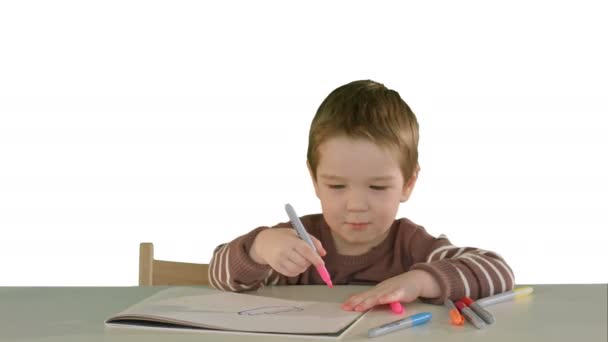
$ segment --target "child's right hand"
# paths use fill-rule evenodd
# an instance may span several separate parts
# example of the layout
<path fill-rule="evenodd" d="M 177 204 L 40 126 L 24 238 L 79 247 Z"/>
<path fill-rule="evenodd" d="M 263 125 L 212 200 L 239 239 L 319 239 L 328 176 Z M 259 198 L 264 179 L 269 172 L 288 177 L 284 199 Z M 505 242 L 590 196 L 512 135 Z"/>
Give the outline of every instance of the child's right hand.
<path fill-rule="evenodd" d="M 306 271 L 310 265 L 323 265 L 324 263 L 321 257 L 327 254 L 321 243 L 318 239 L 311 235 L 310 236 L 319 254 L 316 253 L 306 242 L 299 238 L 295 230 L 291 228 L 272 228 L 261 231 L 256 237 L 250 249 L 249 254 L 254 261 L 260 264 L 268 264 L 276 271 L 288 277 L 293 277 Z"/>

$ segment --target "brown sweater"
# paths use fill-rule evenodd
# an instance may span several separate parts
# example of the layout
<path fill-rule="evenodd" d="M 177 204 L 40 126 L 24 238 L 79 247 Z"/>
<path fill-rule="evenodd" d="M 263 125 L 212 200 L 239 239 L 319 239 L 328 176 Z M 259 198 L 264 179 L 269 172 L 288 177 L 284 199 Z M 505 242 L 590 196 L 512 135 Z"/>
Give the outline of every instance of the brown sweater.
<path fill-rule="evenodd" d="M 320 213 L 301 217 L 302 222 L 309 233 L 319 239 L 327 252 L 324 261 L 334 284 L 374 284 L 411 270 L 417 269 L 427 271 L 435 277 L 441 287 L 441 297 L 427 300 L 432 303 L 442 304 L 446 298 L 456 300 L 466 296 L 476 299 L 511 290 L 514 285 L 513 272 L 503 259 L 495 253 L 475 248 L 453 246 L 445 236 L 435 238 L 428 234 L 423 227 L 417 225 L 405 218 L 395 220 L 386 239 L 368 252 L 362 255 L 353 256 L 341 255 L 337 253 L 329 227 Z M 273 270 L 270 266 L 258 264 L 249 257 L 249 250 L 255 238 L 260 231 L 270 227 L 259 227 L 254 230 L 226 244 L 222 244 L 215 249 L 209 268 L 210 284 L 215 288 L 228 291 L 238 291 L 251 290 L 267 285 L 324 284 L 314 267 L 310 267 L 303 273 L 294 277 L 287 277 Z M 291 227 L 291 223 L 285 222 L 273 227 Z"/>

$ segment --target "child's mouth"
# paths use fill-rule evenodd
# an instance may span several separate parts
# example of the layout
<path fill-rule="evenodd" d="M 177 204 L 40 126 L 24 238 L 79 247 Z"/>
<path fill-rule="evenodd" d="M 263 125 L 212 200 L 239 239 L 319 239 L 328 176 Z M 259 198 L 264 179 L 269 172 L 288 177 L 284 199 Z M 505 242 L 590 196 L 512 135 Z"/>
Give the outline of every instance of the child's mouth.
<path fill-rule="evenodd" d="M 366 228 L 370 225 L 369 224 L 368 222 L 348 222 L 347 224 L 352 228 L 357 230 L 361 230 Z"/>

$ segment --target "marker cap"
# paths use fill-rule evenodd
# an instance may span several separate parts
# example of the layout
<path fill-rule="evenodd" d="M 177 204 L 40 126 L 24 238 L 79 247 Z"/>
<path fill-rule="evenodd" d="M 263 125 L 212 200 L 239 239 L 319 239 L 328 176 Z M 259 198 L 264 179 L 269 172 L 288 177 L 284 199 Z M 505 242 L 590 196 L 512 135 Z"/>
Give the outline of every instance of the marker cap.
<path fill-rule="evenodd" d="M 397 302 L 391 302 L 390 305 L 392 312 L 396 314 L 402 314 L 404 311 L 404 309 L 400 302 L 396 301 Z"/>

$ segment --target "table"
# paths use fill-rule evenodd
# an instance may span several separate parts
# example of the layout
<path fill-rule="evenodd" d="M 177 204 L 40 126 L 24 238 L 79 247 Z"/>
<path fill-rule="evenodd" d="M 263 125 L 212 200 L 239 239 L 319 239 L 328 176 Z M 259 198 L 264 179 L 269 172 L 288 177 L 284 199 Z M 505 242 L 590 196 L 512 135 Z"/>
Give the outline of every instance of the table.
<path fill-rule="evenodd" d="M 367 338 L 367 329 L 395 320 L 396 316 L 387 309 L 380 308 L 370 311 L 339 340 L 334 338 L 322 338 L 326 341 L 403 341 L 407 340 L 426 341 L 517 341 L 607 341 L 608 284 L 587 284 L 583 285 L 525 285 L 534 287 L 534 293 L 530 296 L 517 301 L 500 303 L 487 308 L 496 316 L 497 322 L 483 330 L 477 330 L 469 323 L 460 327 L 450 325 L 447 311 L 444 307 L 417 302 L 406 304 L 407 315 L 425 311 L 433 312 L 433 318 L 430 323 L 372 339 Z M 230 342 L 243 340 L 243 336 L 236 333 L 197 331 L 166 331 L 124 328 L 106 328 L 103 320 L 167 287 L 0 287 L 0 341 L 39 342 L 100 341 L 117 342 L 148 341 L 213 341 Z M 324 286 L 276 286 L 263 288 L 252 293 L 259 295 L 288 299 L 333 301 L 342 302 L 351 294 L 365 290 L 368 286 L 337 286 L 331 290 Z M 321 339 L 299 336 L 291 337 L 262 335 L 248 335 L 246 341 L 304 341 Z"/>

